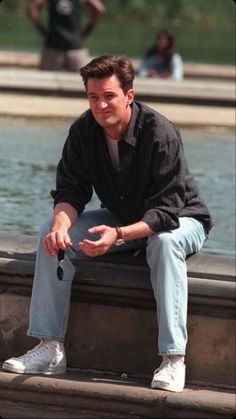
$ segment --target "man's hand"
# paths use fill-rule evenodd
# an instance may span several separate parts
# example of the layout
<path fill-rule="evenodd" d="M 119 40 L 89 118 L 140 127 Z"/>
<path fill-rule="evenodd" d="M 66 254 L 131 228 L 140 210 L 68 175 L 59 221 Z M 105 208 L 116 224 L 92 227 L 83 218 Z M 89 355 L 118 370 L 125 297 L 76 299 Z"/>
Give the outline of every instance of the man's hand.
<path fill-rule="evenodd" d="M 112 245 L 114 245 L 117 239 L 117 233 L 116 228 L 104 225 L 100 225 L 89 229 L 89 233 L 97 233 L 100 235 L 100 239 L 95 241 L 86 239 L 79 243 L 80 249 L 88 256 L 93 257 L 105 254 Z M 127 226 L 122 226 L 122 236 L 125 241 L 134 240 L 150 236 L 154 234 L 154 231 L 150 227 L 150 226 L 143 221 L 138 222 Z"/>
<path fill-rule="evenodd" d="M 102 226 L 97 226 L 89 229 L 88 231 L 93 234 L 96 233 L 100 234 L 100 239 L 95 241 L 90 240 L 86 239 L 79 243 L 79 246 L 82 251 L 88 256 L 93 257 L 102 255 L 106 253 L 111 246 L 115 243 L 117 238 L 117 234 L 116 229 L 105 225 L 100 225 Z"/>
<path fill-rule="evenodd" d="M 44 248 L 44 249 L 49 256 L 56 256 L 58 252 L 59 248 L 60 249 L 66 250 L 72 246 L 72 243 L 67 230 L 58 229 L 54 229 L 46 235 L 43 242 Z"/>

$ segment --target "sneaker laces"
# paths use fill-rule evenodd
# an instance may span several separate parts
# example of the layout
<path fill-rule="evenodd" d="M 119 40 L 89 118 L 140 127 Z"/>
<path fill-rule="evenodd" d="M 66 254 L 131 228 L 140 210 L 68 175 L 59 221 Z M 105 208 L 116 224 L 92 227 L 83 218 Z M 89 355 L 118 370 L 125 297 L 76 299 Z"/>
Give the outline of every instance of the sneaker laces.
<path fill-rule="evenodd" d="M 51 344 L 49 345 L 43 341 L 41 341 L 37 346 L 30 350 L 26 352 L 26 354 L 18 358 L 20 360 L 26 360 L 26 361 L 34 359 L 38 357 L 38 355 L 39 355 L 43 354 L 46 350 L 50 349 Z M 56 349 L 55 347 L 54 349 Z"/>
<path fill-rule="evenodd" d="M 159 372 L 165 368 L 166 372 L 173 373 L 176 369 L 178 367 L 178 363 L 176 362 L 171 361 L 171 359 L 169 358 L 164 358 L 160 366 L 154 371 L 154 375 L 155 374 Z"/>

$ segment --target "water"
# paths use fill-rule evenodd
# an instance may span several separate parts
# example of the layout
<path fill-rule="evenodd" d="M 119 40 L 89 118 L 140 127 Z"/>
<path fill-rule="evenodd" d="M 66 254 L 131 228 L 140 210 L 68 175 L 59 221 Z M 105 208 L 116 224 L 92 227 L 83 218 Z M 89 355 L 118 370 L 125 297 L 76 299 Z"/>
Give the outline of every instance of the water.
<path fill-rule="evenodd" d="M 55 171 L 67 133 L 69 127 L 72 121 L 40 121 L 9 118 L 0 118 L 0 174 L 1 178 L 0 187 L 0 230 L 13 233 L 32 234 L 37 234 L 42 221 L 51 214 L 52 202 L 50 191 L 55 185 Z M 191 130 L 181 130 L 185 148 L 190 168 L 196 179 L 202 195 L 207 203 L 214 220 L 214 227 L 203 249 L 204 252 L 219 254 L 234 254 L 235 250 L 235 152 L 234 133 L 218 129 L 201 131 Z M 93 208 L 99 205 L 95 195 L 88 207 Z"/>

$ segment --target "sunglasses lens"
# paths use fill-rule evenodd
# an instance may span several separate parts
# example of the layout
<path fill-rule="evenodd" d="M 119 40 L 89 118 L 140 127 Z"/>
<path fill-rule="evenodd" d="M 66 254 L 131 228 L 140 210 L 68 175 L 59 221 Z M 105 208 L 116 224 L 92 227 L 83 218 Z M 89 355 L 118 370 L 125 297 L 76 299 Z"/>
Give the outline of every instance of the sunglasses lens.
<path fill-rule="evenodd" d="M 63 268 L 60 266 L 58 266 L 57 269 L 57 276 L 59 280 L 63 280 Z"/>
<path fill-rule="evenodd" d="M 65 251 L 61 249 L 59 249 L 57 257 L 58 259 L 57 276 L 58 280 L 61 280 L 62 282 L 64 274 L 63 269 L 60 264 L 64 262 Z"/>

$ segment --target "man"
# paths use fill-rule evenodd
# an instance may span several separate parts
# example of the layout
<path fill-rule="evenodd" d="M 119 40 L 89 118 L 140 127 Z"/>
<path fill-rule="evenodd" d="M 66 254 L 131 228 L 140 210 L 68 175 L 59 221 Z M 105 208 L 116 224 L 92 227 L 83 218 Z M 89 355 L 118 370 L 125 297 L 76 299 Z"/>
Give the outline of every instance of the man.
<path fill-rule="evenodd" d="M 184 361 L 187 339 L 186 321 L 187 313 L 187 291 L 186 256 L 200 250 L 212 225 L 209 213 L 199 194 L 196 184 L 188 169 L 179 132 L 174 125 L 163 116 L 142 103 L 134 101 L 135 93 L 133 88 L 134 68 L 127 57 L 101 56 L 93 60 L 80 70 L 88 97 L 90 108 L 73 123 L 70 129 L 57 170 L 56 190 L 52 191 L 54 202 L 53 219 L 43 225 L 40 235 L 31 303 L 28 335 L 41 338 L 39 345 L 22 357 L 8 359 L 3 365 L 3 369 L 13 372 L 35 374 L 58 374 L 66 371 L 66 357 L 63 343 L 66 331 L 69 310 L 71 283 L 75 271 L 69 257 L 75 252 L 78 258 L 93 257 L 120 249 L 124 250 L 146 247 L 147 262 L 150 267 L 152 285 L 156 301 L 159 336 L 158 342 L 159 354 L 163 356 L 163 362 L 154 375 L 151 386 L 177 392 L 182 391 L 185 384 L 185 366 Z M 83 211 L 92 196 L 93 187 L 103 205 L 95 211 Z M 57 256 L 60 249 L 67 252 L 63 265 L 63 272 L 57 270 Z M 57 274 L 63 276 L 62 281 L 58 280 Z"/>
<path fill-rule="evenodd" d="M 87 49 L 84 48 L 84 40 L 99 22 L 102 16 L 105 12 L 105 7 L 99 0 L 31 0 L 28 9 L 28 14 L 32 25 L 38 29 L 44 38 L 44 45 L 41 57 L 40 69 L 44 70 L 65 71 L 76 72 L 83 66 L 89 62 L 90 58 Z M 85 27 L 82 28 L 82 12 L 85 5 L 90 13 L 90 19 Z M 40 22 L 40 13 L 45 6 L 48 12 L 48 28 Z"/>

